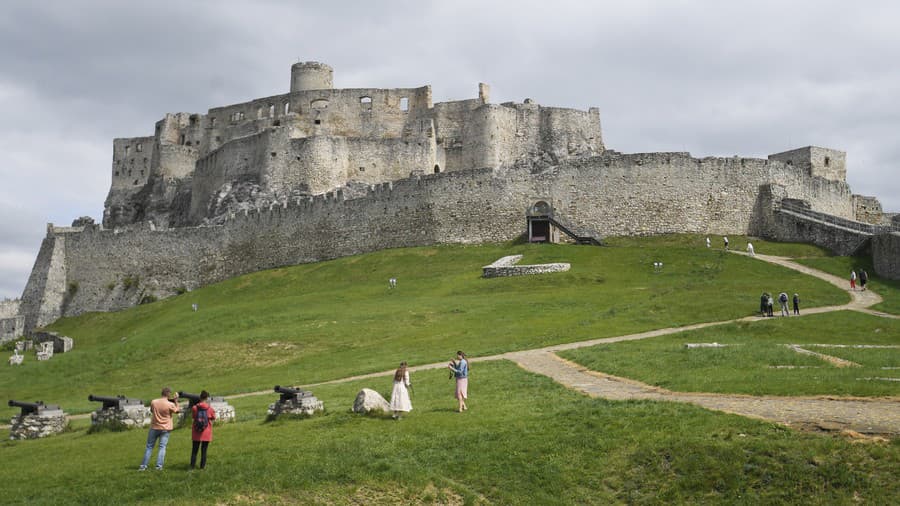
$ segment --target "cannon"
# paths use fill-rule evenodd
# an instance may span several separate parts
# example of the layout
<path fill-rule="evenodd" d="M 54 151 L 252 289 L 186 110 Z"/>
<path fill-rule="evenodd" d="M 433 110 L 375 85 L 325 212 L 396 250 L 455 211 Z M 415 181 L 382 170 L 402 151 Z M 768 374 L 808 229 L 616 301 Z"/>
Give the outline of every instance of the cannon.
<path fill-rule="evenodd" d="M 200 402 L 200 394 L 194 394 L 182 391 L 179 391 L 178 394 L 180 398 L 184 398 L 188 399 L 189 403 L 189 407 L 191 408 Z M 225 403 L 225 397 L 218 397 L 210 396 L 209 402 L 220 402 Z"/>
<path fill-rule="evenodd" d="M 313 397 L 311 392 L 293 388 L 276 385 L 274 388 L 274 392 L 281 395 L 280 402 L 288 402 L 294 400 L 300 401 L 299 400 L 306 397 Z"/>
<path fill-rule="evenodd" d="M 127 406 L 143 405 L 143 401 L 139 399 L 129 398 L 123 395 L 120 395 L 115 397 L 97 396 L 90 394 L 87 399 L 92 402 L 102 402 L 103 404 L 102 409 L 123 409 Z"/>
<path fill-rule="evenodd" d="M 37 401 L 34 403 L 24 402 L 13 400 L 9 400 L 7 404 L 11 407 L 19 407 L 21 410 L 21 415 L 23 416 L 37 414 L 41 414 L 45 411 L 55 411 L 60 409 L 58 405 L 46 405 L 41 401 Z"/>

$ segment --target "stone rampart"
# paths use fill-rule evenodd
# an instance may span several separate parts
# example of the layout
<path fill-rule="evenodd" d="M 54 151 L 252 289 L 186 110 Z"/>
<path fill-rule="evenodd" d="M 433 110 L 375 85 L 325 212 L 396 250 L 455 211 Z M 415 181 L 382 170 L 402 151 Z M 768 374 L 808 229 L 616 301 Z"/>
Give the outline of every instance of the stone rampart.
<path fill-rule="evenodd" d="M 851 218 L 854 210 L 847 183 L 813 177 L 782 163 L 756 159 L 722 158 L 696 159 L 685 153 L 609 154 L 557 165 L 537 173 L 530 168 L 481 169 L 425 175 L 372 186 L 365 196 L 345 201 L 342 192 L 287 200 L 271 208 L 232 215 L 220 226 L 156 230 L 147 226 L 120 232 L 92 226 L 64 231 L 49 229 L 22 301 L 27 329 L 48 323 L 62 315 L 119 309 L 258 270 L 323 260 L 391 248 L 446 243 L 476 243 L 506 241 L 520 236 L 525 230 L 524 210 L 538 200 L 547 200 L 571 225 L 609 235 L 630 235 L 691 232 L 739 234 L 751 232 L 759 221 L 758 202 L 766 185 L 776 184 L 783 196 L 806 200 L 817 210 Z"/>
<path fill-rule="evenodd" d="M 900 233 L 894 232 L 892 233 L 880 234 L 872 238 L 872 252 L 875 271 L 878 275 L 889 279 L 900 280 Z"/>
<path fill-rule="evenodd" d="M 856 228 L 852 228 L 821 220 L 787 209 L 782 209 L 775 212 L 775 225 L 774 234 L 768 238 L 789 242 L 803 242 L 815 244 L 823 247 L 838 255 L 852 255 L 863 246 L 866 241 L 872 237 L 871 233 Z"/>

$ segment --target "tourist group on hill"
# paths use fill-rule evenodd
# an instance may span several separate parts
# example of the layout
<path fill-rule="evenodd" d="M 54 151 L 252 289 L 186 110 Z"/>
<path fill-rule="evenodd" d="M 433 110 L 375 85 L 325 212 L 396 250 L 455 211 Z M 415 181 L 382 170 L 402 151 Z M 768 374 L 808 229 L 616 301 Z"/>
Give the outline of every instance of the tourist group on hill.
<path fill-rule="evenodd" d="M 173 416 L 181 411 L 178 402 L 178 394 L 168 387 L 164 387 L 161 392 L 161 397 L 150 402 L 151 420 L 143 458 L 138 471 L 147 471 L 154 447 L 159 444 L 155 470 L 163 470 L 170 433 L 174 428 Z M 200 454 L 200 469 L 205 469 L 207 461 L 207 452 L 209 444 L 212 440 L 212 423 L 216 418 L 216 414 L 209 402 L 209 393 L 204 389 L 200 395 L 200 401 L 191 407 L 192 430 L 192 448 L 190 460 L 190 470 L 195 469 L 198 450 Z M 402 413 L 407 413 L 412 410 L 410 395 L 412 387 L 407 362 L 403 361 L 395 372 L 393 378 L 393 387 L 389 405 L 395 420 L 399 420 Z M 466 403 L 469 369 L 469 365 L 466 354 L 462 351 L 457 351 L 456 358 L 450 361 L 447 366 L 450 372 L 450 378 L 456 380 L 455 397 L 458 403 L 458 413 L 468 410 Z"/>

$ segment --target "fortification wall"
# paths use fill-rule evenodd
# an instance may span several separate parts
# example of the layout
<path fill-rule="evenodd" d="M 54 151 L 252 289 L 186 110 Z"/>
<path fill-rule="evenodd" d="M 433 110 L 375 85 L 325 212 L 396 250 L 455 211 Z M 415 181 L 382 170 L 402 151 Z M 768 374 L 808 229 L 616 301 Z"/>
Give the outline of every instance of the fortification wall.
<path fill-rule="evenodd" d="M 269 152 L 269 133 L 264 132 L 234 140 L 199 160 L 191 182 L 191 191 L 192 199 L 190 204 L 189 221 L 198 224 L 207 214 L 211 198 L 215 198 L 223 185 L 232 181 L 248 181 L 261 182 L 265 159 L 265 153 Z"/>
<path fill-rule="evenodd" d="M 20 299 L 13 299 L 11 300 L 4 300 L 0 301 L 0 318 L 10 318 L 15 316 L 19 313 L 20 303 Z"/>
<path fill-rule="evenodd" d="M 146 184 L 150 173 L 151 165 L 155 150 L 155 139 L 152 135 L 143 137 L 125 138 L 114 139 L 113 144 L 112 180 L 111 185 L 111 190 L 132 190 L 136 187 Z"/>
<path fill-rule="evenodd" d="M 63 315 L 67 301 L 67 280 L 66 233 L 55 233 L 52 225 L 48 225 L 48 233 L 42 243 L 21 299 L 20 311 L 25 317 L 25 329 L 28 330 L 51 323 Z"/>
<path fill-rule="evenodd" d="M 774 220 L 775 226 L 772 234 L 766 237 L 781 241 L 790 242 L 804 242 L 818 245 L 831 251 L 835 254 L 844 256 L 854 254 L 861 245 L 871 236 L 856 229 L 847 228 L 820 221 L 785 210 L 780 210 L 774 214 Z"/>
<path fill-rule="evenodd" d="M 775 181 L 786 196 L 810 201 L 819 211 L 848 215 L 853 207 L 847 184 L 808 176 L 784 164 L 753 159 L 721 158 L 695 159 L 681 152 L 627 155 L 610 154 L 569 163 L 535 175 L 527 168 L 459 171 L 409 178 L 373 187 L 365 197 L 345 201 L 341 192 L 291 201 L 262 212 L 239 214 L 221 226 L 156 230 L 146 227 L 119 233 L 94 227 L 49 236 L 37 263 L 49 263 L 54 244 L 63 244 L 67 277 L 53 282 L 55 293 L 65 292 L 66 283 L 79 286 L 56 311 L 71 315 L 90 310 L 111 310 L 135 304 L 148 295 L 161 297 L 256 270 L 315 261 L 391 248 L 441 243 L 475 243 L 510 240 L 520 236 L 525 228 L 525 209 L 538 200 L 548 200 L 571 224 L 607 235 L 683 232 L 744 234 L 753 229 L 761 188 Z"/>
<path fill-rule="evenodd" d="M 875 271 L 878 275 L 889 279 L 900 280 L 900 233 L 891 233 L 876 235 L 872 240 L 872 248 L 873 260 Z"/>

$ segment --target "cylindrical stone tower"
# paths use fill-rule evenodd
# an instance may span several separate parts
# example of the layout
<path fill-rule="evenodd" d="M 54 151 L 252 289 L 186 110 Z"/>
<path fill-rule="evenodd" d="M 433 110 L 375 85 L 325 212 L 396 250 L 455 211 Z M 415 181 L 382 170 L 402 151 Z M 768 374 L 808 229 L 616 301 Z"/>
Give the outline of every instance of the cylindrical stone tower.
<path fill-rule="evenodd" d="M 301 91 L 333 88 L 333 69 L 328 65 L 317 62 L 300 62 L 291 66 L 291 85 L 290 89 L 291 93 Z"/>

